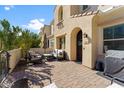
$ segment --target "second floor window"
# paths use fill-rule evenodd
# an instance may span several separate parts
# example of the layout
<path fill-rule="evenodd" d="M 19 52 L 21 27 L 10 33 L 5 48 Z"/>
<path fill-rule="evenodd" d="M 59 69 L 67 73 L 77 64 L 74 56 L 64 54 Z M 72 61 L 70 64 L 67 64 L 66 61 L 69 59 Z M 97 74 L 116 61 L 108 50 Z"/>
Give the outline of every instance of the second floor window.
<path fill-rule="evenodd" d="M 80 8 L 81 13 L 82 12 L 86 10 L 88 7 L 88 5 L 81 5 Z"/>
<path fill-rule="evenodd" d="M 49 48 L 54 48 L 54 39 L 49 39 Z"/>
<path fill-rule="evenodd" d="M 51 25 L 51 35 L 55 34 L 54 33 L 54 27 L 55 26 Z"/>
<path fill-rule="evenodd" d="M 63 7 L 61 5 L 58 11 L 58 21 L 61 22 L 59 21 L 63 20 Z"/>

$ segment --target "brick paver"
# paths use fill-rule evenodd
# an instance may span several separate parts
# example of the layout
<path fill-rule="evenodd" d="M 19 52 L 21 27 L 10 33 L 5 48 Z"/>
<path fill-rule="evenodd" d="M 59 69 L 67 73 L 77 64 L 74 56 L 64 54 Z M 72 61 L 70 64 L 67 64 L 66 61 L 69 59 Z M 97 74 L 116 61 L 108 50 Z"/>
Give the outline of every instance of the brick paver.
<path fill-rule="evenodd" d="M 33 73 L 37 73 L 43 75 L 45 75 L 51 78 L 52 82 L 54 82 L 55 83 L 57 87 L 62 88 L 103 88 L 109 86 L 111 82 L 105 78 L 102 77 L 96 74 L 97 72 L 86 67 L 80 64 L 74 63 L 76 62 L 66 61 L 68 62 L 64 61 L 60 61 L 62 62 L 46 62 L 46 65 L 30 66 L 25 70 L 29 70 L 33 72 Z M 44 86 L 45 86 L 49 84 L 49 80 L 45 80 L 44 82 L 43 80 Z M 15 71 L 18 71 L 19 67 L 17 67 Z"/>
<path fill-rule="evenodd" d="M 52 77 L 52 81 L 55 82 L 56 85 L 60 87 L 66 88 L 67 87 L 72 88 L 91 87 L 89 88 L 94 87 L 108 87 L 106 86 L 110 85 L 110 81 L 96 74 L 96 71 L 90 69 L 80 64 L 78 64 L 74 62 L 50 62 L 52 63 L 48 63 L 48 64 L 56 66 L 51 70 L 53 71 L 51 71 L 53 75 Z"/>

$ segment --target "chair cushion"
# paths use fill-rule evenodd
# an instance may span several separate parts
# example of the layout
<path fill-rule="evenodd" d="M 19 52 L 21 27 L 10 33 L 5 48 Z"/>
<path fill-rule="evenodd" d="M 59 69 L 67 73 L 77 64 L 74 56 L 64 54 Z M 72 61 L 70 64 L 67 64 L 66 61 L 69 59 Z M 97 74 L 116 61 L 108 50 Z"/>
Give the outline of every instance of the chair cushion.
<path fill-rule="evenodd" d="M 106 57 L 112 57 L 122 59 L 124 59 L 124 51 L 118 50 L 109 50 L 107 51 L 106 52 L 105 58 Z"/>

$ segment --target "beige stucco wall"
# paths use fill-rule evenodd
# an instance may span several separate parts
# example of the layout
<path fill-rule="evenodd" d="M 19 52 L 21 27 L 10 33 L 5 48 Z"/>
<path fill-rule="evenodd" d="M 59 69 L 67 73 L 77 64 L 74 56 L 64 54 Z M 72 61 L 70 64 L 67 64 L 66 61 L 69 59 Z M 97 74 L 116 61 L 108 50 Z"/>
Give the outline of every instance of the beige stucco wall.
<path fill-rule="evenodd" d="M 98 24 L 97 26 L 98 20 L 98 16 L 96 14 L 92 19 L 92 67 L 95 67 L 96 60 L 98 56 L 98 51 L 99 47 L 97 46 L 98 44 L 98 39 L 99 41 L 98 35 L 99 37 L 98 28 Z"/>
<path fill-rule="evenodd" d="M 54 31 L 55 37 L 54 36 L 55 40 L 55 47 L 56 49 L 58 45 L 57 42 L 57 37 L 64 35 L 65 35 L 66 39 L 66 48 L 64 49 L 68 56 L 69 60 L 76 60 L 76 35 L 81 28 L 82 32 L 88 34 L 89 42 L 88 44 L 84 44 L 86 40 L 83 38 L 82 44 L 83 42 L 82 53 L 83 53 L 82 56 L 83 56 L 82 59 L 82 64 L 88 67 L 93 68 L 93 66 L 92 62 L 96 60 L 92 58 L 93 53 L 91 53 L 95 51 L 96 50 L 92 51 L 92 47 L 93 47 L 92 45 L 93 41 L 92 43 L 93 38 L 91 38 L 95 35 L 92 35 L 92 31 L 93 29 L 95 30 L 92 25 L 93 22 L 92 17 L 93 19 L 94 15 L 85 16 L 74 18 L 73 19 L 70 15 L 70 6 L 63 6 L 63 23 L 64 27 L 62 29 L 58 29 L 57 26 L 58 22 L 57 17 L 59 6 L 57 6 L 54 14 L 54 25 L 55 33 Z"/>
<path fill-rule="evenodd" d="M 10 56 L 11 54 L 9 62 L 10 72 L 12 72 L 14 68 L 15 68 L 21 57 L 21 49 L 13 49 L 15 50 L 10 50 L 9 52 Z"/>

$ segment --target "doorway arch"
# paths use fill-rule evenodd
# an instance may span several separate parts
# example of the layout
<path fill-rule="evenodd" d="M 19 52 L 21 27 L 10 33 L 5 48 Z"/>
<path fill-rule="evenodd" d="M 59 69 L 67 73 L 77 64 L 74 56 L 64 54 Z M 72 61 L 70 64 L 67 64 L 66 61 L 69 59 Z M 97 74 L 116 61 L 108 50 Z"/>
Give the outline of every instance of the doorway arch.
<path fill-rule="evenodd" d="M 71 49 L 70 51 L 72 52 L 70 52 L 71 58 L 71 60 L 80 61 L 82 61 L 82 53 L 83 55 L 82 48 L 83 42 L 82 37 L 82 33 L 83 33 L 81 29 L 82 28 L 77 27 L 73 29 L 71 33 L 71 47 L 70 45 Z"/>

